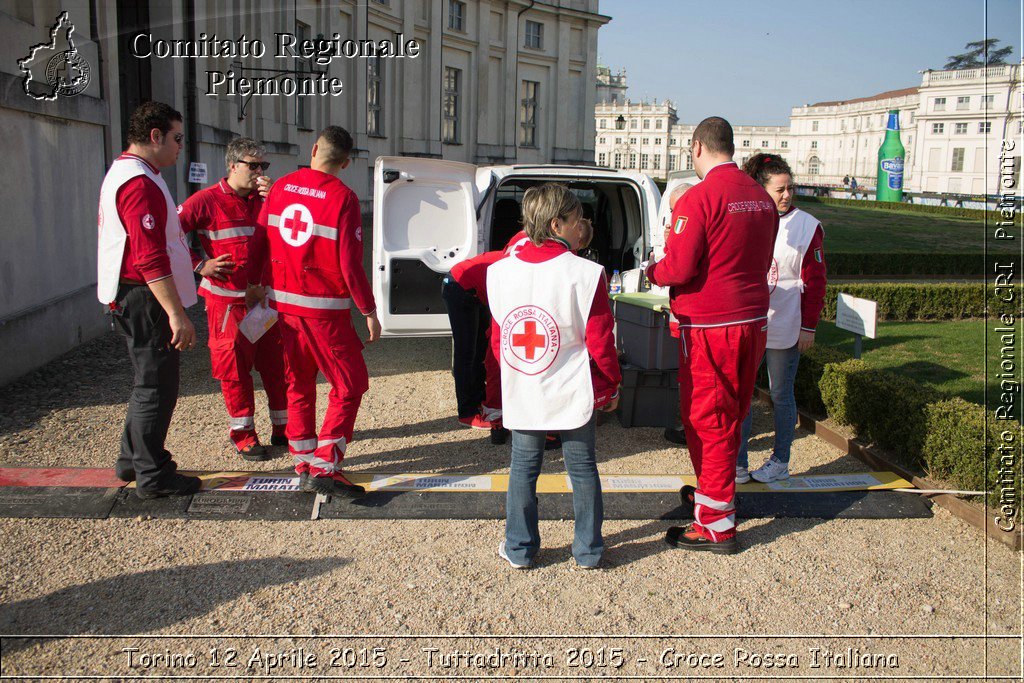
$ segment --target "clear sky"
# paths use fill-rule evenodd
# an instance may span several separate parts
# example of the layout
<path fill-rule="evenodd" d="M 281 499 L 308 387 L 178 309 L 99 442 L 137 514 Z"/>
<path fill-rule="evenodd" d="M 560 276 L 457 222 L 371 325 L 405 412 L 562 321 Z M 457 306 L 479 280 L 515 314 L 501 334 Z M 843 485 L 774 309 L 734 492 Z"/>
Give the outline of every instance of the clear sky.
<path fill-rule="evenodd" d="M 616 70 L 626 67 L 629 87 L 627 95 L 634 101 L 644 98 L 674 101 L 681 122 L 694 123 L 709 115 L 722 115 L 734 124 L 787 125 L 791 107 L 808 103 L 864 97 L 884 91 L 921 85 L 920 70 L 942 68 L 950 55 L 961 53 L 965 44 L 985 37 L 986 4 L 988 17 L 988 37 L 1000 38 L 999 48 L 1011 44 L 1015 49 L 1008 62 L 1021 59 L 1021 0 L 785 0 L 600 0 L 599 11 L 613 20 L 599 30 L 598 61 Z"/>

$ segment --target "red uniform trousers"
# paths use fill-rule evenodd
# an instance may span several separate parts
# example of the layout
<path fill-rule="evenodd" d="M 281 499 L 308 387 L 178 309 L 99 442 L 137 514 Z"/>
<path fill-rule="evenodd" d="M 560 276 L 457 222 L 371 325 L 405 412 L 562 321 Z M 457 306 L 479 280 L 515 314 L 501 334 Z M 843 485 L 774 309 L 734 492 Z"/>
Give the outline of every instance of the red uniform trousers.
<path fill-rule="evenodd" d="M 681 416 L 691 458 L 698 481 L 695 497 L 695 529 L 711 541 L 725 540 L 735 535 L 735 473 L 742 423 L 750 406 L 757 372 L 765 351 L 766 339 L 766 321 L 760 321 L 715 327 L 683 327 L 679 376 Z"/>
<path fill-rule="evenodd" d="M 238 329 L 238 325 L 248 311 L 244 303 L 227 303 L 207 298 L 206 305 L 209 333 L 209 344 L 213 377 L 221 382 L 222 393 L 230 420 L 230 437 L 235 444 L 240 446 L 255 436 L 254 414 L 255 406 L 253 381 L 251 373 L 254 366 L 260 374 L 267 397 L 270 416 L 275 435 L 282 434 L 288 418 L 283 353 L 277 324 L 273 326 L 254 345 Z"/>
<path fill-rule="evenodd" d="M 352 440 L 354 425 L 362 395 L 368 390 L 368 372 L 362 356 L 363 345 L 356 333 L 350 315 L 346 312 L 342 317 L 318 318 L 279 313 L 288 388 L 288 421 L 287 434 L 297 473 L 308 472 L 313 476 L 329 476 L 340 470 L 347 444 Z M 318 370 L 324 375 L 331 387 L 324 421 L 318 435 L 316 428 L 316 381 Z"/>

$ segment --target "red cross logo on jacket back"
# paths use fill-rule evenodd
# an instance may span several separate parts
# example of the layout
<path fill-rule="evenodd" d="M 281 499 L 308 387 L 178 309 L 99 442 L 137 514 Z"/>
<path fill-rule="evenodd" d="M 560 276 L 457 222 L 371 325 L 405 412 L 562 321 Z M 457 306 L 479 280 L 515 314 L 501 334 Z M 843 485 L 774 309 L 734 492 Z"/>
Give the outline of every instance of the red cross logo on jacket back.
<path fill-rule="evenodd" d="M 309 240 L 313 233 L 313 218 L 311 213 L 305 205 L 298 203 L 287 206 L 281 213 L 278 224 L 280 233 L 283 240 L 291 246 L 301 246 Z"/>
<path fill-rule="evenodd" d="M 538 334 L 536 321 L 529 320 L 524 323 L 524 332 L 520 334 L 513 333 L 512 338 L 512 346 L 525 349 L 526 360 L 533 361 L 535 358 L 535 353 L 537 349 L 542 348 L 546 345 L 546 336 L 542 333 Z"/>

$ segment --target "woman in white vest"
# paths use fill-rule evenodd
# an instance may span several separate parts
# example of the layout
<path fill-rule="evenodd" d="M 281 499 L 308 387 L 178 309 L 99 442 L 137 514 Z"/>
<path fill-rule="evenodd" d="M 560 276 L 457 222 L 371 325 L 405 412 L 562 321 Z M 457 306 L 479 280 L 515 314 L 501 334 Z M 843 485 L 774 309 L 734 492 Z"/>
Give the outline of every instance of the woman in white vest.
<path fill-rule="evenodd" d="M 487 294 L 493 319 L 491 342 L 500 364 L 504 426 L 512 432 L 512 456 L 506 506 L 506 535 L 497 552 L 515 569 L 529 569 L 540 546 L 536 486 L 543 460 L 546 432 L 560 432 L 564 462 L 572 484 L 576 533 L 571 551 L 578 566 L 590 569 L 599 566 L 604 547 L 601 533 L 603 510 L 595 453 L 594 408 L 611 412 L 616 407 L 621 376 L 614 344 L 612 317 L 603 267 L 571 253 L 580 247 L 582 210 L 578 198 L 564 185 L 550 183 L 528 189 L 522 202 L 524 229 L 531 240 L 514 255 L 492 265 L 487 272 Z"/>
<path fill-rule="evenodd" d="M 780 216 L 780 225 L 775 244 L 773 263 L 768 275 L 770 302 L 765 360 L 774 410 L 775 441 L 772 455 L 760 468 L 748 473 L 747 443 L 751 432 L 752 412 L 748 414 L 743 424 L 736 470 L 736 483 L 745 483 L 752 478 L 762 483 L 788 479 L 790 454 L 797 417 L 794 384 L 801 354 L 812 346 L 825 295 L 826 269 L 823 251 L 823 230 L 819 221 L 793 204 L 795 186 L 791 169 L 779 155 L 757 154 L 744 163 L 743 170 L 764 187 L 775 202 Z"/>

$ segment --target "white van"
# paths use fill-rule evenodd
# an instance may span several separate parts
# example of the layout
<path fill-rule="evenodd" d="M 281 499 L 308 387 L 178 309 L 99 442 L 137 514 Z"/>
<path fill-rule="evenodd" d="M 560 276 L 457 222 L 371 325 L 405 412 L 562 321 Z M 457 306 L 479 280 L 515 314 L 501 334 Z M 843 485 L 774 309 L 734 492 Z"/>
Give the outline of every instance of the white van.
<path fill-rule="evenodd" d="M 450 334 L 449 322 L 441 296 L 441 279 L 458 262 L 489 250 L 500 249 L 519 229 L 519 211 L 524 191 L 535 184 L 552 181 L 564 183 L 577 193 L 594 225 L 593 256 L 609 271 L 634 269 L 662 238 L 664 217 L 659 215 L 660 191 L 651 178 L 643 174 L 598 167 L 547 165 L 478 166 L 460 162 L 414 157 L 379 157 L 375 163 L 374 190 L 372 283 L 384 336 L 438 336 Z"/>

